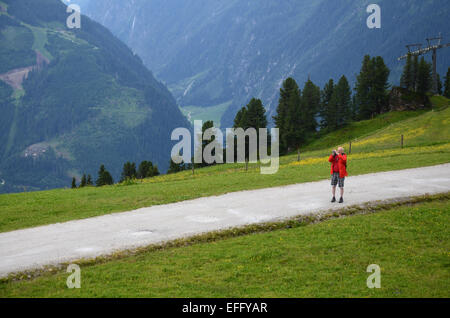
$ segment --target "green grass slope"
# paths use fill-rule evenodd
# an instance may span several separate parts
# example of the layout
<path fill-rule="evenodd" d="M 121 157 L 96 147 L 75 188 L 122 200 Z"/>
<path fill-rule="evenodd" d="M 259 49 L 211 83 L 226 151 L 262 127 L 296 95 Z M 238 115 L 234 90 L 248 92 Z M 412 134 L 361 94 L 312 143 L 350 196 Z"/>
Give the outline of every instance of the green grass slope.
<path fill-rule="evenodd" d="M 400 121 L 418 116 L 424 113 L 426 111 L 394 111 L 396 112 L 391 112 L 380 115 L 373 119 L 350 123 L 349 125 L 344 128 L 325 134 L 318 139 L 309 143 L 303 150 L 316 150 L 336 146 L 337 144 L 346 143 L 353 141 L 357 138 L 361 138 L 372 135 L 376 131 L 380 130 Z"/>
<path fill-rule="evenodd" d="M 260 175 L 260 164 L 250 164 L 247 172 L 243 164 L 225 164 L 196 170 L 194 175 L 189 171 L 147 179 L 132 185 L 116 185 L 99 188 L 63 189 L 31 193 L 0 195 L 0 232 L 46 224 L 90 217 L 155 205 L 168 203 L 242 190 L 257 189 L 325 179 L 329 178 L 329 165 L 327 158 L 331 149 L 339 145 L 332 141 L 326 140 L 327 148 L 302 152 L 301 161 L 297 162 L 297 154 L 280 157 L 280 170 L 274 175 Z M 450 108 L 439 111 L 429 111 L 412 117 L 408 114 L 390 114 L 394 117 L 403 117 L 404 119 L 383 127 L 355 141 L 354 151 L 349 156 L 348 168 L 350 176 L 361 174 L 434 165 L 450 162 Z M 400 148 L 400 133 L 405 134 L 405 148 Z M 366 126 L 377 126 L 380 119 L 376 118 L 373 123 L 366 121 Z M 345 134 L 340 131 L 336 134 Z"/>

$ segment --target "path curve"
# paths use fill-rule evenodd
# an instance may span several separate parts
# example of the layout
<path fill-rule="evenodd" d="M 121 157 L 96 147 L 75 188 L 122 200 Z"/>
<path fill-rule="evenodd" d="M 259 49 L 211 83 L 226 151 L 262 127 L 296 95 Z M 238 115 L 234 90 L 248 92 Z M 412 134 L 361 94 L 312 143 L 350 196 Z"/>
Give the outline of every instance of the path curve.
<path fill-rule="evenodd" d="M 345 204 L 330 203 L 329 180 L 256 190 L 236 192 L 223 195 L 203 198 L 171 204 L 139 209 L 134 211 L 110 214 L 102 216 L 3 233 L 0 233 L 0 277 L 10 273 L 39 268 L 45 265 L 54 265 L 82 258 L 92 258 L 97 256 L 110 254 L 115 251 L 145 246 L 216 230 L 256 223 L 281 220 L 303 214 L 315 213 L 348 205 L 361 204 L 367 202 L 428 194 L 444 193 L 450 191 L 450 164 L 436 166 L 347 177 Z"/>

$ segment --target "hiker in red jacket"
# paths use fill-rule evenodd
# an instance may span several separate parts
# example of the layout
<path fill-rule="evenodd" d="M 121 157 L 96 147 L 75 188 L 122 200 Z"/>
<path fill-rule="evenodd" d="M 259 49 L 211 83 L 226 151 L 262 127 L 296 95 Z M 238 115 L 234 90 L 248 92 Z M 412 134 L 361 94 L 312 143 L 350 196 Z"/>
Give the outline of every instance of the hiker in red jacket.
<path fill-rule="evenodd" d="M 328 160 L 331 164 L 331 176 L 332 193 L 333 197 L 331 202 L 336 202 L 335 194 L 336 190 L 336 186 L 339 185 L 341 198 L 340 198 L 339 203 L 343 203 L 344 185 L 345 177 L 349 175 L 346 170 L 347 164 L 347 156 L 344 152 L 344 147 L 339 147 L 337 151 L 334 149 Z"/>

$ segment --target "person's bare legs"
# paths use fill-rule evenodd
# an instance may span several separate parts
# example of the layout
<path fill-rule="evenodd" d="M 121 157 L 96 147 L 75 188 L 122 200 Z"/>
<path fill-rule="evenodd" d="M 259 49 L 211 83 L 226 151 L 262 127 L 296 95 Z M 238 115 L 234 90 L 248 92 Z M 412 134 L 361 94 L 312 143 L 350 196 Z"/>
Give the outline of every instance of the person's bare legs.
<path fill-rule="evenodd" d="M 333 186 L 332 184 L 332 198 L 331 202 L 333 203 L 336 202 L 335 194 L 336 192 L 336 186 Z"/>
<path fill-rule="evenodd" d="M 339 203 L 343 203 L 344 201 L 343 200 L 344 188 L 342 187 L 340 187 L 340 194 L 341 194 L 340 198 Z"/>

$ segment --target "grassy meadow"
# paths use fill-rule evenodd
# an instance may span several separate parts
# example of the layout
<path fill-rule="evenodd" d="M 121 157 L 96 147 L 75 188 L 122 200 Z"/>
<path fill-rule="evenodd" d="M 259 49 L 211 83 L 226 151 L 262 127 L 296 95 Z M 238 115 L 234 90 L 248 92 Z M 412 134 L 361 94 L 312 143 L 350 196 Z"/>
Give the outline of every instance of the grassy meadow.
<path fill-rule="evenodd" d="M 439 200 L 397 207 L 371 214 L 339 218 L 305 226 L 253 234 L 205 243 L 142 253 L 107 262 L 81 266 L 81 289 L 68 289 L 66 285 L 67 273 L 60 271 L 54 274 L 48 273 L 30 280 L 0 282 L 0 297 L 226 297 L 450 297 L 450 277 L 448 269 L 450 262 L 450 206 L 447 196 Z M 369 289 L 365 283 L 369 275 L 366 271 L 369 264 L 378 264 L 381 269 L 381 289 Z"/>

